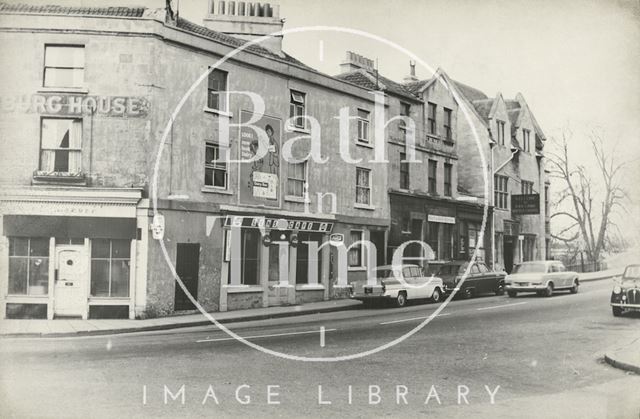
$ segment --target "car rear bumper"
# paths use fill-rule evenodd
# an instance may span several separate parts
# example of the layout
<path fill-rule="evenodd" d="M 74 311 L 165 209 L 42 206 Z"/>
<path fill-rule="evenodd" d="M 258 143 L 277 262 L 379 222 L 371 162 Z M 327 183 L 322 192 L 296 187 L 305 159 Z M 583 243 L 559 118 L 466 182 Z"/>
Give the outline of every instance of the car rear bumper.
<path fill-rule="evenodd" d="M 506 291 L 525 292 L 534 292 L 541 291 L 545 289 L 547 285 L 545 284 L 531 284 L 523 285 L 525 284 L 520 285 L 516 284 L 506 284 L 504 288 Z"/>

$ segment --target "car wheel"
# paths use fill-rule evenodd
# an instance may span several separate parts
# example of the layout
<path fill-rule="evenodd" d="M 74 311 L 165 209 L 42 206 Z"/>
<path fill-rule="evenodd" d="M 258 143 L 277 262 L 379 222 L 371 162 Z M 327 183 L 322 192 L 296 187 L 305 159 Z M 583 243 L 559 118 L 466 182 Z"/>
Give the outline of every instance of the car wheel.
<path fill-rule="evenodd" d="M 573 286 L 570 289 L 570 293 L 573 294 L 577 294 L 579 290 L 579 284 L 577 280 L 574 280 Z"/>
<path fill-rule="evenodd" d="M 397 307 L 403 307 L 406 305 L 407 301 L 406 293 L 402 292 L 400 292 L 396 298 L 396 300 L 395 302 Z"/>
<path fill-rule="evenodd" d="M 510 298 L 514 298 L 517 297 L 517 291 L 508 291 L 507 293 Z"/>
<path fill-rule="evenodd" d="M 441 298 L 441 292 L 439 288 L 435 288 L 431 297 L 431 301 L 435 303 L 439 302 Z"/>
<path fill-rule="evenodd" d="M 618 317 L 622 316 L 623 312 L 623 309 L 620 307 L 613 306 L 612 308 L 612 312 L 614 317 Z"/>
<path fill-rule="evenodd" d="M 551 297 L 553 294 L 554 290 L 553 283 L 549 283 L 543 292 L 544 297 Z"/>
<path fill-rule="evenodd" d="M 504 283 L 500 282 L 498 285 L 498 287 L 495 292 L 496 295 L 499 296 L 504 295 L 505 292 L 504 287 Z"/>

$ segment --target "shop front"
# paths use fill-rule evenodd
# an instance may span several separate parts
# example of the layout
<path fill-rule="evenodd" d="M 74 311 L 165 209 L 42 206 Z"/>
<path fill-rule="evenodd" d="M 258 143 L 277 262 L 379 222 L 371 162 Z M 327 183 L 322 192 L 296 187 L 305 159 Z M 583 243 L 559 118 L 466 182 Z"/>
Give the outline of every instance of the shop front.
<path fill-rule="evenodd" d="M 329 299 L 329 268 L 330 252 L 329 237 L 335 224 L 331 217 L 324 219 L 309 219 L 264 215 L 229 214 L 225 217 L 223 227 L 224 245 L 220 299 L 220 311 L 259 307 L 289 305 Z"/>
<path fill-rule="evenodd" d="M 42 189 L 37 190 L 17 191 L 10 195 L 4 195 L 0 201 L 2 208 L 2 241 L 1 252 L 3 271 L 1 275 L 2 297 L 2 317 L 7 318 L 135 318 L 136 267 L 137 239 L 140 232 L 137 227 L 136 206 L 141 194 L 139 190 L 107 190 L 93 191 Z"/>

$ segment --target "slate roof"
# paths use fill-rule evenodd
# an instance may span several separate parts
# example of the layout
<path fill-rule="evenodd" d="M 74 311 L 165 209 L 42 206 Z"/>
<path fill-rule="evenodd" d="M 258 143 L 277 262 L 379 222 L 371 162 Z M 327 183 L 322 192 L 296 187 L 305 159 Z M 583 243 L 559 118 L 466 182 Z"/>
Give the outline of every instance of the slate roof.
<path fill-rule="evenodd" d="M 347 73 L 340 74 L 335 76 L 336 79 L 348 82 L 355 85 L 362 87 L 369 90 L 377 90 L 381 89 L 389 93 L 416 101 L 421 99 L 405 86 L 383 76 L 378 74 L 377 78 L 379 84 L 376 86 L 376 75 L 364 69 L 360 69 Z"/>
<path fill-rule="evenodd" d="M 198 25 L 186 19 L 179 17 L 178 18 L 175 25 L 179 28 L 187 31 L 233 47 L 239 47 L 249 42 L 217 31 L 212 30 L 200 25 Z M 258 44 L 253 44 L 246 48 L 246 50 L 274 59 L 283 61 L 304 67 L 310 70 L 316 71 L 316 70 L 305 65 L 305 64 L 291 56 L 283 52 L 282 56 Z"/>
<path fill-rule="evenodd" d="M 146 8 L 142 7 L 69 7 L 54 5 L 37 5 L 0 3 L 0 12 L 9 13 L 23 13 L 46 14 L 71 15 L 113 16 L 124 17 L 142 17 Z"/>
<path fill-rule="evenodd" d="M 495 99 L 491 98 L 487 99 L 476 100 L 472 101 L 472 106 L 473 105 L 477 112 L 485 121 L 489 122 L 489 115 L 494 103 Z"/>
<path fill-rule="evenodd" d="M 487 95 L 481 91 L 477 89 L 457 81 L 453 80 L 456 86 L 461 92 L 469 101 L 489 99 Z"/>
<path fill-rule="evenodd" d="M 417 81 L 406 83 L 404 85 L 405 89 L 406 89 L 415 95 L 418 95 L 421 89 L 427 84 L 432 81 L 432 77 L 428 79 Z"/>

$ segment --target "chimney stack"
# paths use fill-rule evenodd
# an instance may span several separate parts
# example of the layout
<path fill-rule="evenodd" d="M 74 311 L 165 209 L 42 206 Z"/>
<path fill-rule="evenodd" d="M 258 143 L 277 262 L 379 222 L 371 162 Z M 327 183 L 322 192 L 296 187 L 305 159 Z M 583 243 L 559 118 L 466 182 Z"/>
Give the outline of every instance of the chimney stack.
<path fill-rule="evenodd" d="M 356 53 L 347 50 L 345 60 L 340 65 L 340 70 L 342 74 L 352 72 L 361 69 L 365 70 L 372 73 L 375 72 L 374 62 L 373 60 Z"/>
<path fill-rule="evenodd" d="M 202 24 L 209 29 L 227 34 L 241 39 L 252 40 L 283 29 L 284 19 L 279 18 L 279 5 L 273 5 L 269 3 L 217 0 L 209 0 L 208 10 Z M 282 35 L 271 37 L 258 44 L 282 56 Z"/>
<path fill-rule="evenodd" d="M 410 74 L 404 77 L 403 82 L 406 83 L 414 82 L 419 80 L 416 76 L 415 68 L 416 66 L 416 62 L 411 60 L 409 63 L 410 67 Z"/>

